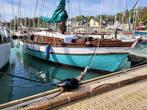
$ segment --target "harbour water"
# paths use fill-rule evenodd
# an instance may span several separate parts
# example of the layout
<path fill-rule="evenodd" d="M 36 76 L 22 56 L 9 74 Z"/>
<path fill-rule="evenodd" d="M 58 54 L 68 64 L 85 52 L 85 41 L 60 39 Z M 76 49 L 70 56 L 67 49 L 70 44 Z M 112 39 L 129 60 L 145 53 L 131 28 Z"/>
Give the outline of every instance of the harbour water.
<path fill-rule="evenodd" d="M 38 59 L 27 54 L 23 52 L 22 47 L 16 48 L 16 47 L 11 49 L 11 54 L 9 63 L 0 71 L 0 104 L 4 103 L 17 99 L 29 96 L 56 88 L 56 87 L 51 84 L 59 82 L 67 78 L 71 78 L 79 76 L 79 75 L 83 70 L 83 69 L 71 67 L 72 66 L 67 66 L 59 65 L 42 60 Z M 147 53 L 147 45 L 142 43 L 139 43 L 133 50 L 132 48 L 132 52 L 137 53 L 141 53 L 139 54 L 146 55 Z M 90 71 L 86 74 L 86 75 L 84 79 L 85 80 L 101 76 L 105 74 L 105 73 Z M 42 83 L 48 83 L 46 84 L 40 84 Z"/>
<path fill-rule="evenodd" d="M 24 53 L 21 47 L 17 48 L 12 48 L 11 51 L 11 55 L 9 63 L 1 70 L 0 81 L 0 104 L 17 99 L 35 94 L 53 89 L 56 88 L 50 84 L 58 82 L 67 78 L 77 77 L 83 69 L 76 68 L 70 67 L 66 67 L 62 65 L 58 65 L 41 60 L 40 60 L 29 55 Z M 93 72 L 88 72 L 85 77 L 84 80 L 85 80 L 101 76 L 102 75 L 100 72 L 100 74 Z M 18 76 L 29 79 L 34 80 L 32 81 L 16 77 L 17 76 Z M 44 85 L 37 83 L 38 80 L 38 82 L 49 83 Z"/>

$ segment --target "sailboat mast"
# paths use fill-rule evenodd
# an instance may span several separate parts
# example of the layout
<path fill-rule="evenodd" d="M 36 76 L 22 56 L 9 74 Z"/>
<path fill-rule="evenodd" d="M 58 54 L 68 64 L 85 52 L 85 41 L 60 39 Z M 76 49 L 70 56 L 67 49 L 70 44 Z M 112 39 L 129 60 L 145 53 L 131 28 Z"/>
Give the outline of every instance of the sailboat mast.
<path fill-rule="evenodd" d="M 101 32 L 102 25 L 101 27 L 102 21 L 102 0 L 101 0 L 101 4 L 100 13 L 100 31 L 98 32 Z"/>
<path fill-rule="evenodd" d="M 117 31 L 118 25 L 117 18 L 118 8 L 118 4 L 119 2 L 120 1 L 116 0 L 115 7 L 115 17 L 114 21 L 115 27 L 115 38 L 117 38 Z"/>
<path fill-rule="evenodd" d="M 68 5 L 68 15 L 70 15 L 70 1 L 69 0 L 67 1 Z M 68 23 L 67 25 L 68 30 L 69 29 L 70 28 Z M 71 32 L 71 28 L 70 30 L 69 30 L 66 31 Z M 71 21 L 72 20 L 68 21 L 71 22 Z"/>
<path fill-rule="evenodd" d="M 81 0 L 79 0 L 79 14 L 81 17 Z"/>
<path fill-rule="evenodd" d="M 0 26 L 2 26 L 2 16 L 0 12 Z"/>
<path fill-rule="evenodd" d="M 18 25 L 17 23 L 18 27 L 20 22 L 19 21 L 19 14 L 20 4 L 20 0 L 18 2 L 18 11 L 17 9 L 18 13 L 16 14 L 18 14 L 17 19 L 17 21 Z"/>
<path fill-rule="evenodd" d="M 1 23 L 1 13 L 0 15 L 0 25 Z"/>
<path fill-rule="evenodd" d="M 116 26 L 117 13 L 117 0 L 115 0 L 115 15 L 114 22 Z"/>
<path fill-rule="evenodd" d="M 121 7 L 122 14 L 120 20 L 121 24 L 123 24 L 124 20 L 125 12 L 123 12 L 123 10 L 125 7 L 125 0 L 124 1 L 122 9 Z"/>
<path fill-rule="evenodd" d="M 140 0 L 136 0 L 136 1 L 133 7 L 133 37 L 135 34 L 136 22 L 136 7 L 139 1 Z"/>
<path fill-rule="evenodd" d="M 15 30 L 15 21 L 14 8 L 14 4 L 12 0 L 12 10 L 13 18 L 14 22 L 12 26 L 12 29 Z"/>

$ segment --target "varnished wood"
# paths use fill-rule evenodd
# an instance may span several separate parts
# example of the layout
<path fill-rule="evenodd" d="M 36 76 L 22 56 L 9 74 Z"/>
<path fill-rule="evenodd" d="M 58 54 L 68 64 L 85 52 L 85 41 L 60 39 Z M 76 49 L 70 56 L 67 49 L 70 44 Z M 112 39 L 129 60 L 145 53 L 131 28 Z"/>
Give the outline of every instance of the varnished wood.
<path fill-rule="evenodd" d="M 121 40 L 115 39 L 92 39 L 88 41 L 89 40 L 81 38 L 75 39 L 73 39 L 72 43 L 66 43 L 65 44 L 64 39 L 56 37 L 42 36 L 40 36 L 34 35 L 34 37 L 32 41 L 35 43 L 43 44 L 47 44 L 51 46 L 64 47 L 98 47 L 96 46 L 101 47 L 131 47 L 133 43 L 134 42 L 122 42 Z"/>

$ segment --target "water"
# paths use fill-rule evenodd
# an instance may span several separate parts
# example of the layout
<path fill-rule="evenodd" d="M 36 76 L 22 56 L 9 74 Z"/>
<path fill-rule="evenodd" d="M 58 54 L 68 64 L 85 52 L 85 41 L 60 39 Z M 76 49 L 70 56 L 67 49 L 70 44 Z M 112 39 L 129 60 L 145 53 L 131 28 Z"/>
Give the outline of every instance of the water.
<path fill-rule="evenodd" d="M 147 42 L 140 42 L 131 50 L 133 51 L 137 52 L 135 53 L 146 54 L 147 56 Z"/>
<path fill-rule="evenodd" d="M 147 42 L 141 42 L 137 43 L 137 44 L 131 51 L 131 53 L 135 54 L 139 56 L 146 57 L 147 59 Z"/>
<path fill-rule="evenodd" d="M 7 74 L 12 74 L 18 76 L 24 77 L 30 79 L 31 79 L 42 82 L 53 83 L 59 82 L 67 78 L 70 78 L 79 76 L 79 75 L 82 70 L 83 69 L 79 69 L 70 67 L 66 67 L 47 62 L 33 57 L 24 53 L 23 54 L 22 48 L 15 48 L 11 49 L 11 54 L 10 61 L 3 70 L 0 71 L 4 73 L 4 75 L 0 75 L 0 104 L 11 101 L 17 99 L 35 94 L 53 89 L 55 88 L 55 87 L 51 85 L 47 85 L 39 86 L 39 83 L 34 82 L 18 78 L 10 76 L 10 75 Z M 84 80 L 85 80 L 97 77 L 103 75 L 101 74 L 100 74 L 92 72 L 88 72 L 85 77 Z"/>
<path fill-rule="evenodd" d="M 9 64 L 2 70 L 1 70 L 4 74 L 5 75 L 0 75 L 0 104 L 4 103 L 17 99 L 29 96 L 42 92 L 50 90 L 55 88 L 55 87 L 51 85 L 39 86 L 39 83 L 18 78 L 7 75 L 8 74 L 12 74 L 14 75 L 23 77 L 37 81 L 49 83 L 54 83 L 59 82 L 67 78 L 77 77 L 83 69 L 79 69 L 71 67 L 66 67 L 41 60 L 33 57 L 27 54 L 23 53 L 22 48 L 14 48 L 12 49 L 11 50 L 11 55 Z M 147 55 L 147 43 L 140 43 L 131 51 Z M 85 77 L 84 80 L 85 80 L 97 77 L 104 75 L 105 74 L 100 74 L 92 72 L 88 72 Z M 21 87 L 16 87 L 19 86 Z"/>

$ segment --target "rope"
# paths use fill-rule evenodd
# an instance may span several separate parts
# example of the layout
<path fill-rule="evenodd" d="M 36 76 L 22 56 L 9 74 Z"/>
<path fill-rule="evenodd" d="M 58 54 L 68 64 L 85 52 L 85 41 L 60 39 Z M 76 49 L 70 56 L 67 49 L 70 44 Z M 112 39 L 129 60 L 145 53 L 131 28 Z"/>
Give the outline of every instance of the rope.
<path fill-rule="evenodd" d="M 7 84 L 1 83 L 0 86 L 11 87 L 17 87 L 24 88 L 25 87 L 26 88 L 31 87 L 42 86 L 40 85 L 17 85 Z"/>
<path fill-rule="evenodd" d="M 30 81 L 42 84 L 46 84 L 45 83 L 35 80 L 23 77 L 11 74 L 6 74 L 2 72 L 0 72 L 0 75 L 6 75 L 14 77 L 21 79 Z"/>
<path fill-rule="evenodd" d="M 92 90 L 100 88 L 104 86 L 114 86 L 116 84 L 114 83 L 107 83 L 105 84 L 104 84 L 94 87 Z"/>
<path fill-rule="evenodd" d="M 24 85 L 17 85 L 9 84 L 1 83 L 0 86 L 11 87 L 21 87 L 19 88 L 23 87 L 22 88 L 26 87 L 24 88 L 33 87 L 47 86 L 54 86 L 61 87 L 57 85 L 60 83 L 58 82 L 56 83 L 50 83 L 42 84 L 30 85 L 32 84 Z"/>
<path fill-rule="evenodd" d="M 6 74 L 7 75 L 18 78 L 25 80 L 27 80 L 38 83 L 40 84 L 30 85 L 16 85 L 4 84 L 0 84 L 0 86 L 14 87 L 31 87 L 44 86 L 50 86 L 48 85 L 53 86 L 59 86 L 57 85 L 61 82 L 51 83 L 45 83 L 38 81 L 26 78 L 14 75 L 10 74 Z M 4 74 L 0 74 L 0 75 L 4 75 Z"/>
<path fill-rule="evenodd" d="M 51 97 L 47 99 L 51 99 L 50 100 L 60 95 L 64 92 L 63 89 L 60 91 L 58 91 L 60 92 L 52 97 Z"/>
<path fill-rule="evenodd" d="M 140 0 L 136 0 L 136 1 L 132 9 L 134 10 L 136 7 L 139 1 Z"/>
<path fill-rule="evenodd" d="M 86 67 L 83 72 L 84 76 L 85 75 L 88 69 L 89 69 L 92 62 L 93 58 L 96 54 L 96 51 L 99 46 L 101 40 L 99 40 L 96 47 L 95 48 L 93 54 L 90 59 L 87 66 Z"/>
<path fill-rule="evenodd" d="M 60 82 L 52 83 L 47 83 L 35 80 L 23 77 L 10 74 L 6 74 L 2 72 L 0 72 L 0 75 L 7 75 L 13 77 L 19 78 L 20 79 L 27 80 L 33 82 L 38 83 L 40 84 L 33 85 L 18 85 L 15 87 L 23 87 L 27 86 L 26 87 L 39 86 L 46 86 L 46 85 L 59 86 L 57 84 L 61 83 Z M 14 87 L 16 86 L 8 85 L 7 85 L 6 86 Z"/>

